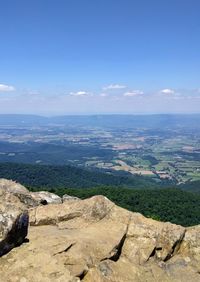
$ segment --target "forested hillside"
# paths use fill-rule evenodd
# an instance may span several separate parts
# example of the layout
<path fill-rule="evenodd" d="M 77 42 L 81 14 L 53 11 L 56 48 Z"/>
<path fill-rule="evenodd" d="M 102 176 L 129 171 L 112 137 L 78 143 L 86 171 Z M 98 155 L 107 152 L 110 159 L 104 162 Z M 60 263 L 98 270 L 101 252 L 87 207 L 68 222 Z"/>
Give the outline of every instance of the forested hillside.
<path fill-rule="evenodd" d="M 186 189 L 188 185 L 188 191 L 198 191 L 198 182 L 192 184 L 183 185 L 176 188 L 166 188 L 148 178 L 137 176 L 129 177 L 112 175 L 95 171 L 90 171 L 68 166 L 52 166 L 8 163 L 4 163 L 0 165 L 0 178 L 5 178 L 14 180 L 21 183 L 31 190 L 35 191 L 46 190 L 57 194 L 61 196 L 67 194 L 79 197 L 83 199 L 95 195 L 101 194 L 106 196 L 120 206 L 132 211 L 139 212 L 148 217 L 163 221 L 168 221 L 186 226 L 200 224 L 200 195 L 197 193 L 186 192 L 180 188 Z"/>
<path fill-rule="evenodd" d="M 161 185 L 154 183 L 156 182 L 147 177 L 133 176 L 118 176 L 101 172 L 88 170 L 70 166 L 37 165 L 24 164 L 6 163 L 0 163 L 0 178 L 5 178 L 14 180 L 19 182 L 26 186 L 34 187 L 49 188 L 87 188 L 105 186 L 129 187 L 134 188 L 149 188 L 158 187 Z"/>
<path fill-rule="evenodd" d="M 184 184 L 182 184 L 178 187 L 184 190 L 189 191 L 200 193 L 200 181 L 191 181 L 193 182 L 188 182 Z"/>

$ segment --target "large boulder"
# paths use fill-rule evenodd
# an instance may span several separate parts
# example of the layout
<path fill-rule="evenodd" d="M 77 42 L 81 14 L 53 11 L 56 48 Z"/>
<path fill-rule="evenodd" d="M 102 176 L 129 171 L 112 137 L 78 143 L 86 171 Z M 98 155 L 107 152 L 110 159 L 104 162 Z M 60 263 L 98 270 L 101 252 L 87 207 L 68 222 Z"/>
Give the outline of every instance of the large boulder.
<path fill-rule="evenodd" d="M 65 223 L 65 228 L 73 222 L 74 228 L 80 228 L 93 222 L 99 221 L 107 215 L 109 211 L 115 204 L 111 202 L 106 198 L 102 196 L 97 196 L 86 200 L 78 201 L 67 201 L 60 205 L 43 206 L 39 206 L 30 210 L 30 225 L 36 225 L 34 226 L 45 225 L 58 225 L 62 223 Z"/>
<path fill-rule="evenodd" d="M 62 201 L 63 202 L 76 201 L 80 200 L 80 198 L 73 196 L 72 196 L 65 194 L 64 196 L 63 194 Z"/>
<path fill-rule="evenodd" d="M 0 179 L 0 190 L 4 190 L 3 191 L 11 193 L 17 196 L 17 195 L 22 194 L 29 194 L 28 188 L 27 190 L 23 185 L 22 185 L 14 181 L 5 179 L 1 178 L 3 179 Z"/>
<path fill-rule="evenodd" d="M 30 195 L 34 201 L 35 200 L 38 204 L 38 205 L 43 204 L 43 205 L 50 204 L 60 204 L 62 203 L 62 199 L 57 195 L 53 193 L 51 193 L 47 191 L 40 191 L 38 192 L 31 192 Z"/>
<path fill-rule="evenodd" d="M 21 202 L 26 205 L 27 209 L 28 208 L 34 207 L 39 205 L 56 204 L 62 203 L 62 199 L 57 195 L 46 191 L 35 192 L 31 192 L 22 185 L 14 181 L 5 179 L 0 179 L 0 190 L 3 191 L 14 194 L 17 198 L 18 197 Z"/>
<path fill-rule="evenodd" d="M 28 213 L 25 206 L 21 203 L 17 197 L 12 194 L 6 192 L 2 190 L 0 190 L 0 256 L 1 256 L 9 251 L 16 246 L 20 245 L 23 242 L 27 235 L 28 229 Z"/>
<path fill-rule="evenodd" d="M 27 208 L 32 207 L 39 205 L 38 201 L 35 200 L 31 195 L 28 189 L 27 189 L 22 185 L 14 181 L 5 179 L 0 179 L 0 191 L 6 191 L 4 192 L 10 193 L 16 196 L 22 203 L 26 205 Z"/>

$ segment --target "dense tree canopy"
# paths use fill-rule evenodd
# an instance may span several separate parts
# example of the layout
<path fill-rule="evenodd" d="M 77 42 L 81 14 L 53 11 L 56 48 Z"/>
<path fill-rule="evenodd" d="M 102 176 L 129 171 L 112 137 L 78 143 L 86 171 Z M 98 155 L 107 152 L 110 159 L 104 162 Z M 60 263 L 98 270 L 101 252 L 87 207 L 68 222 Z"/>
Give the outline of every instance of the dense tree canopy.
<path fill-rule="evenodd" d="M 44 165 L 21 164 L 11 163 L 0 163 L 0 178 L 5 178 L 15 180 L 27 186 L 52 188 L 57 187 L 80 188 L 87 188 L 99 186 L 112 186 L 123 187 L 140 188 L 159 187 L 159 184 L 156 184 L 151 178 L 138 176 L 119 176 L 111 174 L 100 172 L 96 170 L 92 171 L 71 166 L 65 165 L 66 166 Z"/>
<path fill-rule="evenodd" d="M 147 178 L 138 176 L 130 177 L 112 175 L 95 171 L 89 171 L 69 166 L 52 166 L 6 163 L 0 165 L 0 178 L 5 178 L 15 180 L 26 186 L 28 188 L 34 191 L 47 190 L 55 193 L 61 196 L 67 194 L 79 197 L 83 199 L 98 194 L 104 195 L 114 202 L 118 205 L 132 211 L 139 212 L 148 217 L 164 221 L 168 221 L 186 226 L 200 224 L 200 195 L 196 193 L 187 192 L 177 188 L 164 188 Z M 193 190 L 198 191 L 198 186 L 199 182 L 187 186 Z M 186 189 L 186 185 L 181 187 Z"/>

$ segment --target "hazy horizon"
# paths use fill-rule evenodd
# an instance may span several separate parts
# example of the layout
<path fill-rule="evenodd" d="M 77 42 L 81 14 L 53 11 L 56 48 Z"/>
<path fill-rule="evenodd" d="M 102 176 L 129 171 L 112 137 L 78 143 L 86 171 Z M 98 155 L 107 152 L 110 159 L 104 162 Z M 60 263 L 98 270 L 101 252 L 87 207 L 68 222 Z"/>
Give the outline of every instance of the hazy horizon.
<path fill-rule="evenodd" d="M 150 1 L 146 0 L 137 1 L 129 0 L 105 0 L 99 1 L 87 0 L 67 1 L 63 0 L 55 1 L 44 0 L 16 1 L 7 0 L 1 2 L 0 19 L 1 42 L 0 49 L 0 114 L 32 114 L 52 116 L 56 115 L 119 114 L 179 114 L 200 113 L 200 84 L 199 80 L 200 68 L 200 19 L 199 15 L 200 5 L 199 0 L 170 0 L 166 1 L 154 0 Z"/>
<path fill-rule="evenodd" d="M 6 114 L 0 113 L 0 117 L 3 116 L 31 116 L 46 117 L 50 117 L 75 116 L 192 116 L 196 115 L 200 116 L 200 113 L 196 113 L 198 112 L 194 113 L 76 113 L 58 114 L 48 115 L 43 114 L 25 113 L 4 113 Z"/>

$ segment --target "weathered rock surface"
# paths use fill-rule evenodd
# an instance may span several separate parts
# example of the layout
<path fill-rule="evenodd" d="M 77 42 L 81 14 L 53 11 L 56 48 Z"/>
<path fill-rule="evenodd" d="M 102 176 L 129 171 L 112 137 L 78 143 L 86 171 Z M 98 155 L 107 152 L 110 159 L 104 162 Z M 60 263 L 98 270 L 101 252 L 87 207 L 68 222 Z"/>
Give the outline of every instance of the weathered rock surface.
<path fill-rule="evenodd" d="M 27 208 L 34 207 L 40 205 L 53 204 L 57 204 L 62 203 L 62 199 L 57 195 L 46 191 L 35 192 L 31 192 L 22 185 L 11 180 L 4 179 L 0 179 L 0 190 L 3 191 L 14 194 L 17 198 L 18 197 L 21 202 L 27 206 Z"/>
<path fill-rule="evenodd" d="M 64 196 L 63 194 L 62 201 L 62 202 L 69 201 L 74 201 L 81 200 L 77 197 L 76 197 L 65 194 Z"/>
<path fill-rule="evenodd" d="M 30 225 L 28 237 L 29 242 L 14 249 L 7 254 L 0 258 L 0 281 L 11 282 L 37 282 L 41 281 L 56 282 L 78 281 L 91 282 L 139 282 L 150 281 L 179 282 L 190 281 L 195 282 L 200 281 L 200 226 L 186 228 L 169 223 L 165 223 L 146 218 L 140 214 L 130 212 L 117 206 L 106 198 L 102 196 L 96 196 L 89 199 L 76 201 L 67 201 L 61 204 L 38 206 L 30 210 Z"/>
<path fill-rule="evenodd" d="M 85 200 L 65 202 L 61 205 L 41 206 L 34 208 L 30 210 L 30 224 L 35 226 L 42 225 L 54 225 L 65 224 L 65 228 L 70 228 L 71 224 L 73 224 L 73 228 L 79 228 L 87 226 L 91 223 L 98 221 L 102 219 L 107 215 L 114 205 L 111 201 L 102 196 L 97 196 L 99 197 L 95 197 Z"/>
<path fill-rule="evenodd" d="M 45 191 L 42 191 L 38 192 L 31 192 L 30 195 L 32 198 L 34 200 L 39 204 L 37 205 L 41 204 L 45 205 L 46 204 L 58 204 L 62 203 L 62 199 L 57 195 L 56 194 Z"/>
<path fill-rule="evenodd" d="M 8 193 L 3 190 L 0 190 L 0 256 L 1 256 L 9 251 L 16 246 L 20 245 L 24 240 L 27 234 L 28 230 L 28 213 L 25 206 L 21 203 L 17 197 L 12 194 Z"/>
<path fill-rule="evenodd" d="M 0 179 L 0 190 L 4 190 L 3 191 L 11 193 L 15 195 L 22 194 L 29 194 L 29 190 L 27 189 L 22 185 L 14 181 L 5 179 Z"/>

